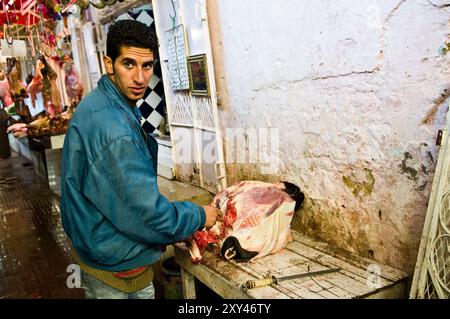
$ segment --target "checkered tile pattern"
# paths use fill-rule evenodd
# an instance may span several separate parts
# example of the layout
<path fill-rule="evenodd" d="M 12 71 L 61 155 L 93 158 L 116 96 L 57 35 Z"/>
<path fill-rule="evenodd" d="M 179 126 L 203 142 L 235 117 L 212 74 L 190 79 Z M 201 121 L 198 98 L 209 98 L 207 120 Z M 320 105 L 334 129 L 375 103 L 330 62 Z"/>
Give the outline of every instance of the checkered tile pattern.
<path fill-rule="evenodd" d="M 157 129 L 163 118 L 165 114 L 165 103 L 164 98 L 163 83 L 159 76 L 155 74 L 149 84 L 143 99 L 137 102 L 137 106 L 138 106 L 142 116 L 141 124 L 145 131 L 149 133 L 153 132 Z"/>
<path fill-rule="evenodd" d="M 143 99 L 138 101 L 137 105 L 142 115 L 141 125 L 147 133 L 154 133 L 161 134 L 158 128 L 161 123 L 166 116 L 166 108 L 161 70 L 159 61 L 155 61 L 154 71 L 154 75 L 148 86 Z M 144 23 L 154 29 L 154 20 L 153 11 L 147 5 L 145 8 L 140 10 L 131 10 L 125 14 L 121 15 L 118 19 L 134 19 Z"/>

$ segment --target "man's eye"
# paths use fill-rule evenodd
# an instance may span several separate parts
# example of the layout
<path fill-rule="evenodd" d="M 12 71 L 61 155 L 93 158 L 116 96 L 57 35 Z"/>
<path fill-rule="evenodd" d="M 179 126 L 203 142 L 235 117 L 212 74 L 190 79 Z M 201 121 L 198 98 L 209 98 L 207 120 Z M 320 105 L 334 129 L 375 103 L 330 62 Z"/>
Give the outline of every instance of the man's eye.
<path fill-rule="evenodd" d="M 125 62 L 123 63 L 124 67 L 129 69 L 133 67 L 133 63 L 131 62 Z"/>
<path fill-rule="evenodd" d="M 149 70 L 153 68 L 153 63 L 151 63 L 143 65 L 143 67 L 144 69 Z"/>

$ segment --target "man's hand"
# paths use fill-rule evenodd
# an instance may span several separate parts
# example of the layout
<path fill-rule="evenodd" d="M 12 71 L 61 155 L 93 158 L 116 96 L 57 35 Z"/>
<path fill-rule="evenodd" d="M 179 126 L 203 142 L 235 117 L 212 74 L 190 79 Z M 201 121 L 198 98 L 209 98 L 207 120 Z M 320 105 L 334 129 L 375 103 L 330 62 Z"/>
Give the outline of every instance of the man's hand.
<path fill-rule="evenodd" d="M 211 227 L 214 225 L 217 219 L 221 214 L 221 211 L 215 207 L 211 205 L 206 205 L 208 206 L 203 206 L 204 210 L 205 210 L 206 220 L 204 227 L 210 228 Z"/>

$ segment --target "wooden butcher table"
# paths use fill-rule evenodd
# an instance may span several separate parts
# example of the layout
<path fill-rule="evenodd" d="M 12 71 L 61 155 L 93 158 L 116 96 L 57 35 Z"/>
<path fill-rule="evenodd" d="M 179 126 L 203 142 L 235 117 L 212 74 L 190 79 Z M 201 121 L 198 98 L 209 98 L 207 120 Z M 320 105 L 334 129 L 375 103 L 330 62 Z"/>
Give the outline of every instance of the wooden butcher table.
<path fill-rule="evenodd" d="M 192 299 L 196 298 L 195 285 L 196 278 L 222 297 L 228 299 L 246 298 L 267 299 L 325 299 L 348 298 L 406 298 L 407 274 L 393 268 L 345 251 L 339 251 L 323 242 L 319 242 L 292 230 L 293 240 L 286 248 L 279 252 L 251 262 L 240 263 L 233 261 L 227 261 L 223 258 L 210 251 L 205 252 L 200 264 L 192 264 L 189 252 L 184 244 L 176 244 L 174 248 L 175 259 L 181 268 L 183 287 L 183 298 Z M 337 272 L 283 281 L 269 286 L 259 287 L 245 291 L 240 287 L 249 280 L 263 278 L 269 273 L 278 278 L 295 274 L 318 271 L 339 268 L 341 269 Z"/>

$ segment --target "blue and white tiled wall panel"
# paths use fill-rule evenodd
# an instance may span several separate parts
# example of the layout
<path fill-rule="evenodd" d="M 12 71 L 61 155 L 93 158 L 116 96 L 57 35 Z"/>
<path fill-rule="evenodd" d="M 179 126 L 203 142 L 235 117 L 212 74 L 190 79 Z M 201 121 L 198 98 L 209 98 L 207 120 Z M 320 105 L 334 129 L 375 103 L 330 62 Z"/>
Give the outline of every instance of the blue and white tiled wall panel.
<path fill-rule="evenodd" d="M 139 100 L 137 104 L 142 115 L 141 125 L 147 133 L 154 133 L 161 134 L 158 128 L 164 118 L 166 106 L 160 65 L 160 61 L 155 61 L 154 75 L 148 86 L 143 99 Z M 119 16 L 117 19 L 133 19 L 144 23 L 154 29 L 154 20 L 153 11 L 151 5 L 144 5 L 144 6 L 131 10 Z"/>

